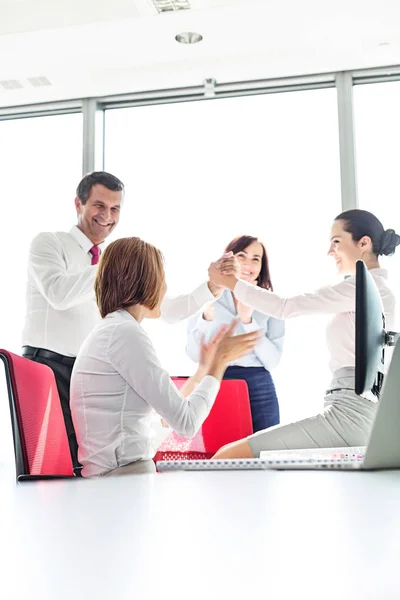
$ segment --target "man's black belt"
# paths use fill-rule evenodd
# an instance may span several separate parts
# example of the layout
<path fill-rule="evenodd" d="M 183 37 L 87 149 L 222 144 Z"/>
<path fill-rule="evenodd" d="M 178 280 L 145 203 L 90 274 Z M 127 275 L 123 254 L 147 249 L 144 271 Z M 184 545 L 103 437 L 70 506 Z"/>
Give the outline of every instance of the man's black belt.
<path fill-rule="evenodd" d="M 40 357 L 55 361 L 56 362 L 68 365 L 73 366 L 75 361 L 75 357 L 69 357 L 49 350 L 27 346 L 23 346 L 22 351 L 22 356 L 29 358 L 33 358 Z"/>

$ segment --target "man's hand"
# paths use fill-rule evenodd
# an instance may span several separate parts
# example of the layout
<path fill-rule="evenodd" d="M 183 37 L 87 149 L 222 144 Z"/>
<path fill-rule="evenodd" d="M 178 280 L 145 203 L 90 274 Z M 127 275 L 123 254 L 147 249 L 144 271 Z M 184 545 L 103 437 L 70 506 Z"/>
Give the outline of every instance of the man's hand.
<path fill-rule="evenodd" d="M 229 276 L 235 276 L 238 280 L 241 275 L 241 269 L 239 261 L 233 253 L 230 252 L 223 255 L 217 262 L 222 274 Z"/>
<path fill-rule="evenodd" d="M 232 252 L 226 254 L 217 261 L 210 264 L 208 271 L 210 283 L 220 289 L 220 290 L 227 289 L 233 290 L 240 275 L 240 264 Z"/>
<path fill-rule="evenodd" d="M 233 284 L 233 280 L 224 279 L 220 278 L 221 274 L 235 276 L 238 280 L 240 276 L 240 266 L 239 262 L 232 252 L 225 253 L 225 254 L 215 262 L 211 263 L 208 270 L 209 278 L 208 286 L 212 294 L 217 297 L 221 294 L 224 289 L 232 289 L 234 288 L 229 286 Z"/>

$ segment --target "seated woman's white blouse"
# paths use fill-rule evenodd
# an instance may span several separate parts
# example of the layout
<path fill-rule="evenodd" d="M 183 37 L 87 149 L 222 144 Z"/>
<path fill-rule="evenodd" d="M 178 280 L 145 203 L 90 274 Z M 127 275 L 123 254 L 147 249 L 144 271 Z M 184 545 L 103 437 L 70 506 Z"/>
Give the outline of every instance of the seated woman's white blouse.
<path fill-rule="evenodd" d="M 102 474 L 140 459 L 150 459 L 154 456 L 152 423 L 155 409 L 178 434 L 188 437 L 193 437 L 209 413 L 219 389 L 219 380 L 207 375 L 187 398 L 183 397 L 172 382 L 168 373 L 161 367 L 150 339 L 138 322 L 124 309 L 107 315 L 93 330 L 85 340 L 78 354 L 72 374 L 70 395 L 71 411 L 79 448 L 78 458 L 83 466 L 82 474 L 87 477 Z"/>
<path fill-rule="evenodd" d="M 303 315 L 320 314 L 335 314 L 328 326 L 326 334 L 327 343 L 330 356 L 330 368 L 332 372 L 344 367 L 355 367 L 355 277 L 351 276 L 335 285 L 324 287 L 312 293 L 304 294 L 286 298 L 240 280 L 235 284 L 234 293 L 237 299 L 259 311 L 279 319 L 285 319 Z M 385 269 L 376 268 L 369 271 L 373 278 L 381 296 L 386 323 L 386 330 L 392 330 L 394 326 L 395 314 L 395 296 L 388 286 L 387 281 L 387 273 Z M 318 354 L 318 347 L 314 350 Z"/>

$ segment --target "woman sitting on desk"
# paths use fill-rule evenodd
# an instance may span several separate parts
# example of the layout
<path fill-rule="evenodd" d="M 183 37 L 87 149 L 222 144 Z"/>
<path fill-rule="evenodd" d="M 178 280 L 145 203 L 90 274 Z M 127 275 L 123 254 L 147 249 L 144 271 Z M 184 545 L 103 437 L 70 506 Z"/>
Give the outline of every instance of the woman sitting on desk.
<path fill-rule="evenodd" d="M 161 367 L 150 339 L 141 326 L 143 318 L 158 318 L 166 289 L 162 256 L 159 250 L 137 238 L 122 238 L 110 244 L 101 257 L 95 284 L 96 299 L 103 321 L 94 328 L 84 342 L 78 354 L 73 370 L 71 382 L 71 410 L 79 448 L 78 456 L 83 468 L 83 477 L 149 472 L 154 471 L 151 422 L 155 410 L 170 426 L 183 436 L 193 437 L 209 413 L 219 390 L 220 381 L 229 362 L 252 350 L 258 339 L 260 333 L 252 332 L 237 336 L 231 336 L 237 322 L 220 329 L 208 345 L 202 344 L 197 372 L 179 392 L 171 381 L 168 373 Z"/>
<path fill-rule="evenodd" d="M 394 328 L 395 297 L 387 285 L 387 272 L 380 268 L 378 255 L 392 255 L 400 241 L 400 236 L 390 229 L 385 231 L 380 221 L 372 214 L 363 210 L 349 210 L 337 216 L 332 226 L 330 246 L 328 254 L 334 258 L 339 274 L 349 277 L 335 285 L 325 287 L 313 293 L 284 298 L 239 280 L 239 265 L 235 265 L 235 258 L 228 258 L 210 267 L 210 275 L 216 283 L 228 287 L 241 302 L 274 317 L 284 319 L 307 314 L 334 314 L 327 330 L 327 341 L 333 378 L 326 395 L 323 412 L 315 416 L 298 422 L 261 431 L 245 439 L 228 445 L 219 450 L 213 458 L 246 458 L 259 457 L 261 451 L 325 447 L 358 446 L 366 445 L 376 410 L 376 403 L 369 398 L 356 395 L 354 390 L 355 378 L 355 277 L 356 260 L 363 259 L 373 278 L 381 295 L 388 331 Z M 307 393 L 307 385 L 299 389 L 299 397 Z"/>
<path fill-rule="evenodd" d="M 233 318 L 240 317 L 236 330 L 239 334 L 260 329 L 264 334 L 252 352 L 233 362 L 225 371 L 224 379 L 241 379 L 247 381 L 254 432 L 279 424 L 279 404 L 270 370 L 277 366 L 281 357 L 284 337 L 284 322 L 259 312 L 237 300 L 230 290 L 225 290 L 220 298 L 200 313 L 189 319 L 187 331 L 187 354 L 194 362 L 198 361 L 203 335 L 208 341 L 222 324 L 231 323 Z M 240 278 L 254 285 L 267 290 L 273 290 L 269 269 L 268 259 L 265 247 L 257 238 L 249 236 L 240 236 L 231 241 L 225 249 L 226 253 L 232 252 L 237 258 L 241 267 Z"/>

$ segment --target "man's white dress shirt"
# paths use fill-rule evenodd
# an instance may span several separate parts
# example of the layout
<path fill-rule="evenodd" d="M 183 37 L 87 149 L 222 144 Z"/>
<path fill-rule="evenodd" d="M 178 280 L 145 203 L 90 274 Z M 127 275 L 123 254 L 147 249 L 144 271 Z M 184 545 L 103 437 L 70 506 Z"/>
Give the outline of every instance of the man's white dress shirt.
<path fill-rule="evenodd" d="M 90 250 L 93 244 L 78 227 L 74 226 L 70 232 L 41 233 L 32 240 L 28 261 L 27 309 L 21 345 L 47 349 L 66 356 L 76 356 L 83 341 L 100 319 L 100 315 L 95 300 L 94 287 L 97 265 L 92 266 Z M 205 282 L 190 294 L 172 298 L 165 298 L 162 307 L 162 317 L 169 322 L 176 322 L 193 314 L 209 301 L 214 299 Z"/>
<path fill-rule="evenodd" d="M 79 447 L 78 457 L 83 467 L 82 476 L 100 475 L 138 460 L 148 460 L 154 456 L 152 423 L 155 412 L 163 417 L 168 424 L 179 434 L 188 437 L 193 437 L 209 413 L 219 389 L 219 380 L 207 375 L 187 398 L 183 397 L 160 364 L 149 336 L 135 319 L 126 311 L 121 309 L 106 316 L 92 331 L 83 343 L 72 371 L 70 399 L 72 417 Z"/>
<path fill-rule="evenodd" d="M 240 280 L 235 284 L 234 293 L 238 300 L 270 316 L 280 319 L 285 319 L 303 315 L 320 314 L 330 314 L 334 315 L 327 328 L 326 336 L 328 348 L 330 355 L 330 368 L 333 373 L 343 367 L 355 367 L 355 276 L 351 276 L 335 285 L 323 287 L 315 292 L 286 298 L 260 288 Z M 394 326 L 396 299 L 387 282 L 387 271 L 383 269 L 371 269 L 370 273 L 374 280 L 381 296 L 387 329 L 392 330 Z"/>

